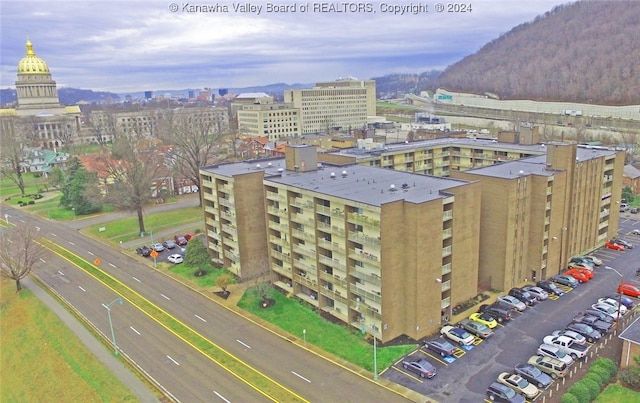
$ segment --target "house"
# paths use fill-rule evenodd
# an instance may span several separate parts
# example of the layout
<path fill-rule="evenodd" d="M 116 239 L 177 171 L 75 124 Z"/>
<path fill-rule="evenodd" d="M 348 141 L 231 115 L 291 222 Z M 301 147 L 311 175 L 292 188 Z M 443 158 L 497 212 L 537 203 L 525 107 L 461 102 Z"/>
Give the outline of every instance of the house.
<path fill-rule="evenodd" d="M 620 333 L 618 337 L 623 340 L 623 345 L 620 363 L 620 368 L 626 368 L 634 364 L 633 357 L 640 355 L 640 318 L 637 318 Z"/>
<path fill-rule="evenodd" d="M 622 182 L 623 186 L 629 186 L 632 190 L 634 194 L 640 193 L 640 169 L 630 164 L 626 164 L 623 169 L 623 177 Z"/>
<path fill-rule="evenodd" d="M 70 156 L 68 153 L 38 148 L 34 148 L 27 151 L 27 154 L 22 164 L 24 171 L 31 172 L 38 172 L 47 174 L 55 167 L 62 167 L 66 166 Z"/>

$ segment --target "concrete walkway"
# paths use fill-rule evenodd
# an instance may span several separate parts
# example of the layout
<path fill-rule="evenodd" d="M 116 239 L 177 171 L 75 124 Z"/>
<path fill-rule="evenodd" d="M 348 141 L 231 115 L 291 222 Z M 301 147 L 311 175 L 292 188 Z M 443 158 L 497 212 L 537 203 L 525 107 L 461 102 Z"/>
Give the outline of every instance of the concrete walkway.
<path fill-rule="evenodd" d="M 52 311 L 56 314 L 69 329 L 71 329 L 100 362 L 104 364 L 121 382 L 127 386 L 140 402 L 159 402 L 159 400 L 140 379 L 139 379 L 118 359 L 92 334 L 62 305 L 38 284 L 29 278 L 22 279 L 22 284 L 31 291 Z"/>

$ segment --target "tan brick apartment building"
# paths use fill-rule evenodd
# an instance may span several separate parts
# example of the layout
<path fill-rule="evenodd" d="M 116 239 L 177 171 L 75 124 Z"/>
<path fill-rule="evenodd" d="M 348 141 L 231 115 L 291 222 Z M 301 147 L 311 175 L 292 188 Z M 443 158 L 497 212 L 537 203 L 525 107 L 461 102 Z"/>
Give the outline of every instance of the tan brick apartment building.
<path fill-rule="evenodd" d="M 380 150 L 350 150 L 316 155 L 315 147 L 302 145 L 288 146 L 285 158 L 205 167 L 201 169 L 207 240 L 214 257 L 244 280 L 268 271 L 276 286 L 299 297 L 348 324 L 368 331 L 384 342 L 404 334 L 416 339 L 435 333 L 451 312 L 451 307 L 476 295 L 479 289 L 507 289 L 531 279 L 553 276 L 569 256 L 595 247 L 617 233 L 618 211 L 612 207 L 619 199 L 624 155 L 615 151 L 586 149 L 564 144 L 538 146 L 463 139 L 440 139 L 406 144 L 389 145 Z"/>

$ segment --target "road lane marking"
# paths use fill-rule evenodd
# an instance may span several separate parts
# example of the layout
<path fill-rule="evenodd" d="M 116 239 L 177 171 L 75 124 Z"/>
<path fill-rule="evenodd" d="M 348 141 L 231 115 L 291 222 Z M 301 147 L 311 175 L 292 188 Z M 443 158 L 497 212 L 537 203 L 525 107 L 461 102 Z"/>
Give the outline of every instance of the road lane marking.
<path fill-rule="evenodd" d="M 227 403 L 229 403 L 231 402 L 219 393 L 217 391 L 213 391 L 214 394 L 219 397 L 219 398 Z"/>
<path fill-rule="evenodd" d="M 78 286 L 78 288 L 80 288 L 83 292 L 87 292 L 86 291 L 82 286 Z"/>
<path fill-rule="evenodd" d="M 113 265 L 115 264 L 109 263 L 110 266 L 114 268 L 117 268 L 117 266 Z"/>
<path fill-rule="evenodd" d="M 92 254 L 92 252 L 88 251 L 89 254 L 93 256 L 95 256 L 93 252 Z"/>
<path fill-rule="evenodd" d="M 171 299 L 165 295 L 161 293 L 161 296 L 166 299 L 169 300 Z"/>
<path fill-rule="evenodd" d="M 308 379 L 299 374 L 294 371 L 291 371 L 291 373 L 308 382 L 309 383 L 310 383 L 312 382 Z"/>
<path fill-rule="evenodd" d="M 251 349 L 251 347 L 247 344 L 238 339 L 236 339 L 237 342 L 249 349 Z"/>
<path fill-rule="evenodd" d="M 203 318 L 196 314 L 194 314 L 194 316 L 204 322 L 207 322 L 206 319 Z"/>
<path fill-rule="evenodd" d="M 73 246 L 75 246 L 75 243 L 71 242 L 73 241 L 68 241 L 69 244 Z"/>
<path fill-rule="evenodd" d="M 36 226 L 35 225 L 36 231 L 40 232 L 39 231 L 41 230 L 40 227 Z"/>
<path fill-rule="evenodd" d="M 39 259 L 42 263 L 46 263 L 46 261 L 44 259 L 40 258 Z"/>
<path fill-rule="evenodd" d="M 134 276 L 132 276 L 133 279 L 138 282 L 142 282 Z"/>
<path fill-rule="evenodd" d="M 179 366 L 180 364 L 178 362 L 168 355 L 166 357 L 168 358 L 177 365 Z"/>
<path fill-rule="evenodd" d="M 58 273 L 63 276 L 64 276 L 64 273 L 59 270 L 56 272 Z"/>
<path fill-rule="evenodd" d="M 51 233 L 52 236 L 56 237 L 58 236 L 54 233 Z"/>
<path fill-rule="evenodd" d="M 136 330 L 136 329 L 131 326 L 130 325 L 130 329 L 136 333 L 136 334 L 141 335 L 141 333 Z"/>

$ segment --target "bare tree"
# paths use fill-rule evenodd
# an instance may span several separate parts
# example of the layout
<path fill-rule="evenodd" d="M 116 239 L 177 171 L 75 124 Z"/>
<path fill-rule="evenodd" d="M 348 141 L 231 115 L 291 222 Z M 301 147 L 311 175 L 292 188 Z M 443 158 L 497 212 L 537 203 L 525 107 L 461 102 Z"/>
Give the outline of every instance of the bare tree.
<path fill-rule="evenodd" d="M 158 134 L 165 144 L 172 146 L 171 155 L 171 168 L 174 173 L 187 179 L 200 190 L 200 167 L 222 161 L 225 157 L 219 152 L 222 138 L 221 129 L 224 116 L 211 108 L 203 108 L 199 110 L 164 111 L 163 119 L 159 122 Z"/>
<path fill-rule="evenodd" d="M 105 166 L 109 176 L 113 181 L 110 191 L 106 197 L 106 201 L 118 207 L 132 210 L 137 213 L 139 228 L 140 232 L 145 232 L 143 208 L 154 198 L 154 186 L 160 187 L 159 178 L 167 176 L 163 153 L 159 148 L 160 144 L 159 140 L 149 137 L 145 129 L 137 124 L 127 128 L 117 128 L 114 134 L 114 143 L 110 150 L 106 149 L 98 158 Z"/>
<path fill-rule="evenodd" d="M 21 280 L 29 274 L 37 262 L 38 262 L 47 254 L 46 250 L 36 242 L 38 235 L 38 230 L 34 227 L 27 224 L 3 229 L 0 233 L 0 256 L 1 276 L 14 280 L 16 284 L 16 291 L 18 292 L 22 290 Z"/>
<path fill-rule="evenodd" d="M 23 121 L 16 117 L 7 117 L 5 118 L 0 118 L 0 172 L 18 187 L 22 195 L 26 194 L 23 174 L 23 164 L 25 160 L 27 150 L 30 143 L 29 133 Z"/>

